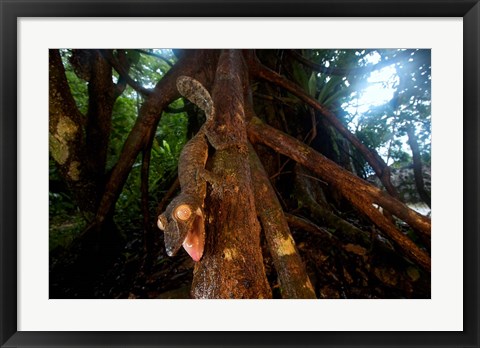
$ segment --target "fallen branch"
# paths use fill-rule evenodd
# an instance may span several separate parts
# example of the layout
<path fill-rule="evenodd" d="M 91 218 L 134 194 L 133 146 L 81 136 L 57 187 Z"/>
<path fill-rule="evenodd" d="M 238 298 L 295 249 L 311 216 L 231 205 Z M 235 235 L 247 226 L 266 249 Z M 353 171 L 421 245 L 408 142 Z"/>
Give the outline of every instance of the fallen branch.
<path fill-rule="evenodd" d="M 316 298 L 315 293 L 292 237 L 281 206 L 276 196 L 272 186 L 262 165 L 252 146 L 249 149 L 251 174 L 255 193 L 255 205 L 269 248 L 279 278 L 281 289 L 282 298 Z"/>
<path fill-rule="evenodd" d="M 373 207 L 374 203 L 381 206 L 425 235 L 430 235 L 431 225 L 430 220 L 414 211 L 401 202 L 383 192 L 378 188 L 357 177 L 296 139 L 277 130 L 265 124 L 259 118 L 252 118 L 247 129 L 252 141 L 260 142 L 289 157 L 315 172 L 324 181 L 333 186 L 358 209 L 365 214 L 389 237 L 396 242 L 405 255 L 409 256 L 414 261 L 430 272 L 431 257 L 416 245 L 406 236 L 391 225 L 385 222 L 382 214 Z"/>

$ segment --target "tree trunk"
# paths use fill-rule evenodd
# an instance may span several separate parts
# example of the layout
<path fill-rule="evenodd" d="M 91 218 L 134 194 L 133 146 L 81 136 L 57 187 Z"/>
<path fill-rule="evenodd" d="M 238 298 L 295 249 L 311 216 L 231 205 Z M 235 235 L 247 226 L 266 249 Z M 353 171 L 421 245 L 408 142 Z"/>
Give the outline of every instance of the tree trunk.
<path fill-rule="evenodd" d="M 53 49 L 49 51 L 49 147 L 50 153 L 56 164 L 63 179 L 71 191 L 79 208 L 86 217 L 92 217 L 95 213 L 97 189 L 88 170 L 85 160 L 86 156 L 84 132 L 84 118 L 78 109 L 70 91 L 65 72 L 59 51 Z"/>
<path fill-rule="evenodd" d="M 255 204 L 249 164 L 243 94 L 245 85 L 247 84 L 245 66 L 239 51 L 226 49 L 221 55 L 217 69 L 213 92 L 213 99 L 216 110 L 213 121 L 207 127 L 207 138 L 216 151 L 210 165 L 214 175 L 221 178 L 219 183 L 214 185 L 206 203 L 207 238 L 203 258 L 196 264 L 192 286 L 192 295 L 196 298 L 271 298 L 271 290 L 267 282 L 260 245 L 260 226 L 255 213 Z"/>
<path fill-rule="evenodd" d="M 255 200 L 257 213 L 259 217 L 279 279 L 282 298 L 288 299 L 303 298 L 316 298 L 315 293 L 292 237 L 284 213 L 260 160 L 252 147 L 250 145 L 250 163 L 251 167 L 253 184 L 255 192 Z"/>
<path fill-rule="evenodd" d="M 87 123 L 85 128 L 86 136 L 86 164 L 88 168 L 88 172 L 92 174 L 92 179 L 97 189 L 95 193 L 95 209 L 96 209 L 104 189 L 105 181 L 105 172 L 107 156 L 111 127 L 113 107 L 117 96 L 115 86 L 112 80 L 112 69 L 110 65 L 97 50 L 89 50 L 90 62 L 89 60 L 90 72 L 90 77 L 88 85 L 88 90 L 89 100 L 87 116 Z"/>
<path fill-rule="evenodd" d="M 424 183 L 423 176 L 422 162 L 418 145 L 417 139 L 415 135 L 415 130 L 413 126 L 409 126 L 407 130 L 408 140 L 409 145 L 412 151 L 413 163 L 414 176 L 416 187 L 421 199 L 431 208 L 431 198 L 428 192 L 426 191 Z"/>

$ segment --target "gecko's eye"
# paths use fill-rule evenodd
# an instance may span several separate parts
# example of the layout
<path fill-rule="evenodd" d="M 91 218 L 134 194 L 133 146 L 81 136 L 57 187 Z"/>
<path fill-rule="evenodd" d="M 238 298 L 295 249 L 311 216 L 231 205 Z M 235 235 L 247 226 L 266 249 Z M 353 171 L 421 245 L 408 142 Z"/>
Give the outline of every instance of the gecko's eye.
<path fill-rule="evenodd" d="M 180 220 L 185 221 L 189 219 L 192 213 L 192 212 L 189 206 L 185 204 L 183 204 L 176 208 L 175 213 L 176 218 L 177 218 Z"/>

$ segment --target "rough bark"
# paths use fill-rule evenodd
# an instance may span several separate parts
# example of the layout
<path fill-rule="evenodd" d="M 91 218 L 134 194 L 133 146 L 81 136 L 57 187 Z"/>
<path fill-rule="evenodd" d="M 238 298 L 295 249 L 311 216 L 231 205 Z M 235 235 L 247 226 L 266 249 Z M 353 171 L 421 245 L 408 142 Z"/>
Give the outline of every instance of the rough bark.
<path fill-rule="evenodd" d="M 113 106 L 117 98 L 125 88 L 125 84 L 119 81 L 117 85 L 113 83 L 111 66 L 103 57 L 98 50 L 73 50 L 70 61 L 77 75 L 88 82 L 88 109 L 86 117 L 81 115 L 70 92 L 60 56 L 56 50 L 50 50 L 50 128 L 51 132 L 50 145 L 52 155 L 58 164 L 72 191 L 85 218 L 89 221 L 93 219 L 101 196 L 104 190 L 106 161 L 110 135 Z M 76 124 L 75 144 L 69 147 L 69 152 L 76 158 L 70 157 L 68 164 L 62 163 L 66 139 L 63 134 L 67 130 L 73 131 L 74 126 L 71 120 Z M 71 138 L 71 133 L 65 135 Z M 64 129 L 54 129 L 59 127 Z"/>
<path fill-rule="evenodd" d="M 216 151 L 212 159 L 212 171 L 215 176 L 222 178 L 219 183 L 215 184 L 206 202 L 207 238 L 203 258 L 196 264 L 192 286 L 192 296 L 196 298 L 271 298 L 271 290 L 267 282 L 260 245 L 260 227 L 256 216 L 248 156 L 243 94 L 243 89 L 246 77 L 243 61 L 238 51 L 233 49 L 222 52 L 217 69 L 212 98 L 216 109 L 214 120 L 206 126 L 208 140 Z"/>
<path fill-rule="evenodd" d="M 250 163 L 253 185 L 255 192 L 255 202 L 257 214 L 259 217 L 279 279 L 282 297 L 291 299 L 298 298 L 316 298 L 315 293 L 291 234 L 281 206 L 259 158 L 250 145 Z"/>
<path fill-rule="evenodd" d="M 79 207 L 87 218 L 93 217 L 95 210 L 97 189 L 92 181 L 86 165 L 85 139 L 83 133 L 83 129 L 85 121 L 83 116 L 79 111 L 71 94 L 60 55 L 59 50 L 49 50 L 49 144 L 50 154 L 58 166 L 60 174 L 72 192 Z"/>
<path fill-rule="evenodd" d="M 87 123 L 85 128 L 86 138 L 86 164 L 88 168 L 88 172 L 92 174 L 92 180 L 95 184 L 96 189 L 95 196 L 95 203 L 94 207 L 96 208 L 103 192 L 105 170 L 111 127 L 113 107 L 117 96 L 115 85 L 112 80 L 112 69 L 110 65 L 97 50 L 89 50 L 89 58 L 90 76 L 88 86 L 88 91 L 89 99 L 87 115 Z"/>
<path fill-rule="evenodd" d="M 425 269 L 430 271 L 431 261 L 429 255 L 393 226 L 379 211 L 374 208 L 373 203 L 381 206 L 425 235 L 430 235 L 431 224 L 429 219 L 415 212 L 402 203 L 370 184 L 349 172 L 294 138 L 270 127 L 257 118 L 253 118 L 248 127 L 249 136 L 255 141 L 263 143 L 271 147 L 275 150 L 295 160 L 316 173 L 326 183 L 333 186 L 349 201 L 358 209 L 366 215 L 391 239 L 395 242 L 402 252 Z"/>

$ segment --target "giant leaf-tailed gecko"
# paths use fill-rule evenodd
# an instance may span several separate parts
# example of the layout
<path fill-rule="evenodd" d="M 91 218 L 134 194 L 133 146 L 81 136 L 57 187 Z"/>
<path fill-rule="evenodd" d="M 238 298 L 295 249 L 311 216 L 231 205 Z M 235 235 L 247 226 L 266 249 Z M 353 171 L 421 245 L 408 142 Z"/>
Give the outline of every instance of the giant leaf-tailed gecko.
<path fill-rule="evenodd" d="M 181 193 L 171 201 L 164 212 L 158 218 L 157 225 L 164 232 L 166 252 L 170 256 L 174 256 L 182 246 L 194 261 L 199 261 L 203 254 L 205 242 L 205 217 L 203 208 L 206 195 L 205 165 L 208 157 L 208 144 L 204 125 L 200 130 L 183 148 L 179 158 L 178 171 Z M 212 119 L 215 112 L 212 99 L 209 93 L 201 83 L 191 77 L 181 76 L 177 79 L 177 88 L 182 95 L 202 109 L 205 113 L 208 121 Z"/>

